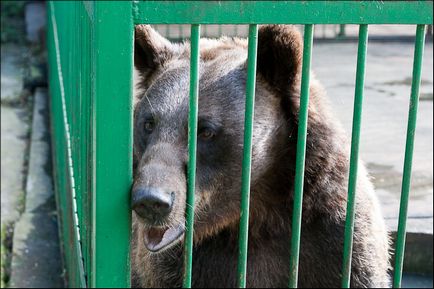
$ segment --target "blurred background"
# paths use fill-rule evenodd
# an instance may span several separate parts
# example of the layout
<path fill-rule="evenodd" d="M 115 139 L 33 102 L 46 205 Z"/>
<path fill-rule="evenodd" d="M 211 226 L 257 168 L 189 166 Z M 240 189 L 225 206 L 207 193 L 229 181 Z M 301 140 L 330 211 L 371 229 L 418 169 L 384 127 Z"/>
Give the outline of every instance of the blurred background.
<path fill-rule="evenodd" d="M 53 194 L 48 106 L 45 37 L 45 1 L 1 1 L 1 287 L 63 287 L 64 275 L 58 238 L 55 202 Z M 411 80 L 415 27 L 404 25 L 370 25 L 364 107 L 361 137 L 361 156 L 368 168 L 380 199 L 388 227 L 392 235 L 396 232 L 403 164 L 405 139 Z M 412 190 L 410 198 L 404 287 L 432 287 L 433 175 L 433 53 L 431 24 L 427 30 L 414 158 Z M 326 89 L 333 109 L 347 131 L 351 132 L 357 50 L 358 25 L 317 25 L 315 29 L 315 34 L 312 63 L 313 71 Z M 203 37 L 247 37 L 247 25 L 204 25 L 201 32 Z M 189 38 L 190 25 L 154 25 L 156 29 L 164 36 L 173 41 L 181 41 Z"/>

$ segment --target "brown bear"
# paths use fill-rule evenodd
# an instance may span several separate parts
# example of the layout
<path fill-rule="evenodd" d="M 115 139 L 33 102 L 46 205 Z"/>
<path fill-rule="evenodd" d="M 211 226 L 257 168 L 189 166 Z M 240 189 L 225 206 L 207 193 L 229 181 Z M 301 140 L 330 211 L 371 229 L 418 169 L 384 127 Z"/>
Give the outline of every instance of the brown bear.
<path fill-rule="evenodd" d="M 132 191 L 133 225 L 132 262 L 132 282 L 134 287 L 181 287 L 183 278 L 183 235 L 185 226 L 186 168 L 188 159 L 187 138 L 188 134 L 190 43 L 171 43 L 147 25 L 137 25 L 135 32 L 135 51 L 134 62 L 139 75 L 134 116 L 134 183 Z M 200 71 L 196 190 L 192 287 L 235 287 L 237 283 L 237 266 L 245 95 L 247 67 L 247 40 L 223 37 L 219 39 L 200 39 Z M 254 121 L 247 275 L 247 287 L 284 287 L 288 286 L 295 165 L 302 57 L 302 43 L 300 34 L 294 26 L 269 25 L 259 27 L 258 38 L 257 77 Z M 299 287 L 340 287 L 342 275 L 343 246 L 349 166 L 349 147 L 347 139 L 338 122 L 329 112 L 326 102 L 326 95 L 317 80 L 311 79 L 310 96 L 299 274 Z M 351 287 L 384 287 L 389 285 L 388 238 L 384 223 L 373 188 L 362 165 L 358 179 Z"/>

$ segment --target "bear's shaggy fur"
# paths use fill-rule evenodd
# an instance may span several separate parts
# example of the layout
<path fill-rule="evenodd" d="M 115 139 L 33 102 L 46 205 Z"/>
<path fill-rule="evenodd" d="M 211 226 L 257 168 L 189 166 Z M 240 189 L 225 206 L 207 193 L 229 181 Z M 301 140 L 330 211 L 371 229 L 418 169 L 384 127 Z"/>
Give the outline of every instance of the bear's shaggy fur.
<path fill-rule="evenodd" d="M 286 287 L 289 279 L 291 228 L 302 58 L 302 43 L 300 34 L 294 26 L 269 25 L 259 27 L 258 42 L 257 77 L 254 122 L 247 280 L 247 287 Z M 238 230 L 239 225 L 245 94 L 247 67 L 247 39 L 223 38 L 217 40 L 200 39 L 199 124 L 192 287 L 234 287 L 237 283 Z M 139 74 L 135 107 L 134 160 L 134 190 L 143 187 L 159 187 L 174 193 L 173 209 L 167 218 L 151 224 L 133 213 L 132 280 L 135 287 L 181 287 L 183 275 L 183 236 L 179 237 L 167 247 L 157 252 L 149 252 L 144 245 L 144 234 L 152 227 L 165 228 L 184 225 L 185 218 L 188 112 L 190 43 L 174 44 L 163 38 L 149 26 L 137 25 L 135 33 L 135 65 Z M 349 147 L 347 139 L 336 119 L 330 114 L 326 102 L 326 95 L 319 83 L 311 76 L 310 95 L 299 273 L 299 287 L 339 287 L 342 275 L 343 246 L 349 165 Z M 364 167 L 360 164 L 357 188 L 351 287 L 388 287 L 388 237 L 378 203 Z M 145 132 L 144 123 L 151 124 L 153 129 Z M 200 133 L 203 126 L 207 134 Z"/>

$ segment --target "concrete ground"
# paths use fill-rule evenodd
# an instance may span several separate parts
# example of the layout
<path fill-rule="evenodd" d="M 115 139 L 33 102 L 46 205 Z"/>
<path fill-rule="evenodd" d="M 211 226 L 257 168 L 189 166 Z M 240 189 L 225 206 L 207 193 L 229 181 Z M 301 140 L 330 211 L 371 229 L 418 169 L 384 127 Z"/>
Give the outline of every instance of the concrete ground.
<path fill-rule="evenodd" d="M 1 253 L 1 287 L 29 288 L 33 287 L 42 288 L 63 287 L 62 266 L 59 244 L 55 203 L 51 175 L 51 165 L 48 123 L 48 107 L 46 90 L 37 88 L 33 96 L 28 88 L 35 88 L 43 83 L 40 71 L 36 65 L 40 60 L 41 55 L 37 53 L 40 41 L 43 32 L 40 28 L 44 26 L 44 2 L 32 2 L 25 6 L 28 43 L 17 42 L 21 44 L 2 43 L 1 50 L 1 224 L 2 228 Z M 24 37 L 23 32 L 17 31 L 20 35 Z"/>
<path fill-rule="evenodd" d="M 48 125 L 48 96 L 45 88 L 37 88 L 34 97 L 34 107 L 30 148 L 28 176 L 26 184 L 26 196 L 25 209 L 21 217 L 15 225 L 13 241 L 13 255 L 11 265 L 11 275 L 9 287 L 14 288 L 58 288 L 63 287 L 62 268 L 62 260 L 60 256 L 56 209 L 52 178 L 50 149 Z"/>
<path fill-rule="evenodd" d="M 26 179 L 26 171 L 28 144 L 29 124 L 28 126 L 29 112 L 28 107 L 22 103 L 23 74 L 22 71 L 23 65 L 22 60 L 22 56 L 24 52 L 24 48 L 14 45 L 2 45 L 1 48 L 1 282 L 2 286 L 8 281 L 10 274 L 10 269 L 12 238 L 15 222 L 19 219 L 20 214 L 24 207 L 24 186 Z"/>
<path fill-rule="evenodd" d="M 360 154 L 373 178 L 390 230 L 396 230 L 402 177 L 412 69 L 413 45 L 409 43 L 369 43 L 368 48 L 365 93 L 362 122 Z M 421 230 L 432 233 L 433 223 L 433 72 L 433 43 L 427 43 L 423 61 L 422 83 L 420 93 L 421 99 L 419 109 L 415 143 L 413 169 L 413 179 L 409 207 L 409 230 L 420 232 Z M 333 109 L 348 133 L 351 134 L 357 50 L 357 43 L 326 44 L 314 45 L 312 66 L 315 73 L 326 89 Z"/>
<path fill-rule="evenodd" d="M 2 281 L 6 282 L 8 287 L 16 288 L 37 287 L 44 288 L 63 287 L 62 268 L 58 236 L 55 202 L 51 176 L 51 164 L 48 125 L 48 113 L 47 92 L 43 89 L 36 89 L 36 93 L 31 98 L 23 89 L 23 80 L 24 70 L 29 69 L 23 60 L 27 58 L 29 48 L 10 44 L 1 46 L 1 137 L 1 217 L 2 231 Z M 3 246 L 3 237 L 7 240 L 8 246 Z"/>
<path fill-rule="evenodd" d="M 402 288 L 433 288 L 433 281 L 432 276 L 430 277 L 413 274 L 405 274 L 404 272 L 402 283 Z"/>
<path fill-rule="evenodd" d="M 2 194 L 1 203 L 1 214 L 2 224 L 16 221 L 19 215 L 20 200 L 22 200 L 24 191 L 23 187 L 25 179 L 24 173 L 25 159 L 27 148 L 27 138 L 29 130 L 27 110 L 20 103 L 23 85 L 22 66 L 21 62 L 24 49 L 13 45 L 2 45 L 1 50 L 1 151 L 1 190 Z"/>

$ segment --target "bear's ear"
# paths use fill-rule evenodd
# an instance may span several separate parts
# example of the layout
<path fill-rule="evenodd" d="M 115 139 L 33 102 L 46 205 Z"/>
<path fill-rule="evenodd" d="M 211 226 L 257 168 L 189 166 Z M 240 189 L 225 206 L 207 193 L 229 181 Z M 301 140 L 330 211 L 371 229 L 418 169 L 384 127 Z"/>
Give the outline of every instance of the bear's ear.
<path fill-rule="evenodd" d="M 302 38 L 300 33 L 296 27 L 291 25 L 265 25 L 259 27 L 258 36 L 258 46 L 257 71 L 264 77 L 267 82 L 280 92 L 285 92 L 294 85 L 294 83 L 301 70 L 302 56 Z"/>
<path fill-rule="evenodd" d="M 167 39 L 163 37 L 152 28 L 148 25 L 136 25 L 135 29 L 134 62 L 135 67 L 141 72 L 146 74 L 153 71 L 163 64 L 173 56 L 173 51 L 172 44 Z"/>

